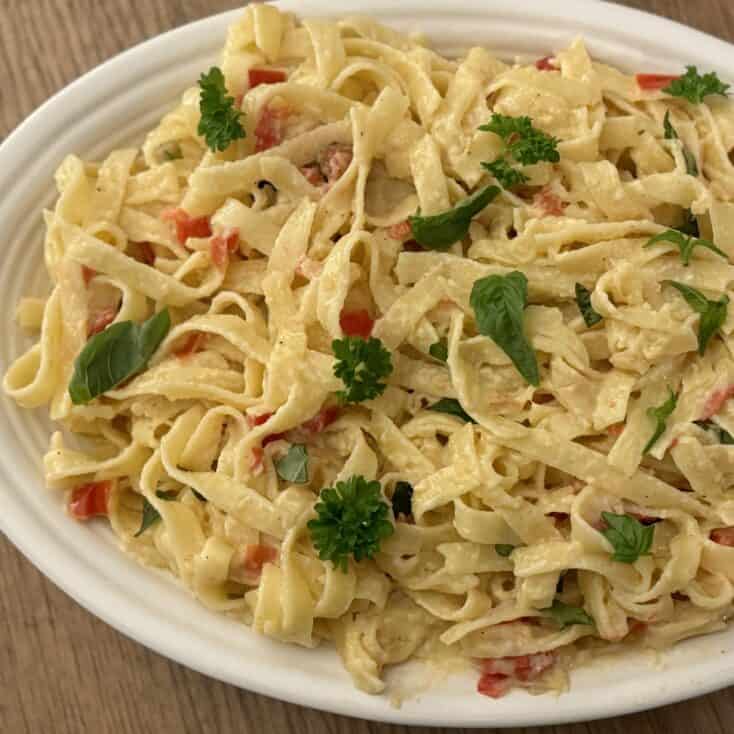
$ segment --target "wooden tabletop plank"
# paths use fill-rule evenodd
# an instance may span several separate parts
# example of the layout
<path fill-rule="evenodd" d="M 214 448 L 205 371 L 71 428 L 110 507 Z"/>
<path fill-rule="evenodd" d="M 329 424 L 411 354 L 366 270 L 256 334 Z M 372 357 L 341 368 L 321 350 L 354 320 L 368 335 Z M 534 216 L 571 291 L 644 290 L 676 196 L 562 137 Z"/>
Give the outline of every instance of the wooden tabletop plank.
<path fill-rule="evenodd" d="M 296 732 L 300 734 L 407 734 L 407 727 L 372 724 L 286 704 L 234 688 L 179 666 L 127 639 L 85 611 L 41 575 L 4 539 L 0 539 L 0 619 L 5 626 L 0 633 L 0 732 L 12 734 L 174 734 L 250 734 Z M 43 101 L 81 74 L 115 54 L 161 32 L 202 17 L 242 6 L 234 0 L 0 0 L 0 138 L 5 136 Z M 557 734 L 727 734 L 734 730 L 734 688 L 701 698 L 654 711 L 595 723 L 551 727 L 542 731 Z M 623 4 L 666 16 L 734 42 L 734 4 L 729 0 L 625 0 Z M 458 734 L 462 729 L 424 729 L 435 734 Z M 536 734 L 536 728 L 514 730 L 516 734 Z"/>

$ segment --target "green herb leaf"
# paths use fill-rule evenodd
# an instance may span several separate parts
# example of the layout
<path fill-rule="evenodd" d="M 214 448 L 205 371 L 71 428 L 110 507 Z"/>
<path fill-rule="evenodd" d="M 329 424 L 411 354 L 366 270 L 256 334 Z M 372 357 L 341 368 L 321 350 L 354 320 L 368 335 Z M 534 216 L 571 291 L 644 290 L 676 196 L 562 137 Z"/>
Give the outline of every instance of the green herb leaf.
<path fill-rule="evenodd" d="M 287 454 L 275 462 L 275 468 L 277 473 L 283 480 L 298 484 L 303 484 L 309 482 L 308 466 L 309 458 L 307 449 L 305 445 L 297 444 L 293 444 L 290 448 Z"/>
<path fill-rule="evenodd" d="M 588 327 L 592 327 L 602 321 L 602 317 L 593 307 L 591 303 L 591 292 L 580 283 L 575 283 L 575 295 L 577 304 L 585 323 Z"/>
<path fill-rule="evenodd" d="M 696 159 L 692 152 L 681 142 L 681 150 L 685 160 L 687 172 L 689 175 L 696 176 L 700 175 Z M 670 111 L 667 110 L 664 119 L 664 135 L 665 139 L 675 140 L 679 140 L 679 135 L 670 121 Z"/>
<path fill-rule="evenodd" d="M 332 348 L 337 361 L 334 366 L 334 374 L 343 381 L 346 389 L 337 393 L 341 400 L 346 403 L 356 403 L 375 398 L 384 392 L 386 384 L 380 381 L 392 374 L 393 368 L 390 353 L 380 340 L 372 337 L 367 340 L 357 337 L 345 337 L 344 339 L 332 341 Z"/>
<path fill-rule="evenodd" d="M 393 534 L 394 528 L 388 518 L 389 508 L 382 498 L 380 482 L 366 480 L 363 476 L 355 475 L 345 482 L 337 482 L 336 487 L 323 489 L 315 508 L 318 517 L 309 521 L 308 526 L 312 540 L 321 560 L 329 560 L 343 571 L 347 573 L 349 556 L 358 562 L 365 558 L 373 558 L 382 540 Z"/>
<path fill-rule="evenodd" d="M 477 423 L 462 407 L 458 400 L 450 398 L 443 398 L 427 408 L 428 410 L 448 414 L 457 417 L 466 422 Z"/>
<path fill-rule="evenodd" d="M 693 252 L 696 247 L 702 247 L 707 249 L 728 260 L 728 255 L 709 241 L 704 239 L 684 235 L 683 233 L 675 229 L 669 229 L 651 238 L 643 247 L 649 247 L 660 242 L 669 242 L 675 245 L 679 248 L 681 260 L 684 266 L 689 266 Z"/>
<path fill-rule="evenodd" d="M 448 347 L 446 339 L 442 339 L 432 344 L 429 348 L 429 353 L 433 358 L 445 363 L 448 358 Z"/>
<path fill-rule="evenodd" d="M 509 190 L 525 183 L 530 179 L 520 170 L 512 166 L 503 156 L 490 163 L 486 162 L 482 162 L 482 167 L 495 177 L 499 184 L 505 189 Z"/>
<path fill-rule="evenodd" d="M 508 544 L 496 544 L 495 547 L 497 554 L 503 557 L 509 557 L 514 550 L 515 546 Z"/>
<path fill-rule="evenodd" d="M 699 326 L 698 340 L 699 344 L 699 354 L 703 355 L 710 339 L 720 329 L 727 317 L 728 296 L 724 293 L 719 301 L 712 301 L 708 299 L 697 289 L 675 281 L 664 281 L 678 290 L 692 309 L 701 315 Z"/>
<path fill-rule="evenodd" d="M 161 516 L 154 506 L 143 496 L 143 507 L 140 527 L 134 537 L 138 537 L 149 528 L 161 519 Z"/>
<path fill-rule="evenodd" d="M 661 436 L 665 432 L 667 420 L 676 408 L 677 404 L 677 396 L 669 389 L 669 397 L 663 404 L 657 407 L 648 408 L 647 413 L 650 418 L 655 422 L 655 430 L 642 451 L 643 455 L 647 454 Z"/>
<path fill-rule="evenodd" d="M 669 84 L 662 91 L 672 96 L 685 98 L 693 104 L 701 104 L 707 95 L 727 95 L 730 85 L 721 82 L 716 73 L 712 72 L 700 75 L 696 66 L 688 65 L 686 69 L 686 73 Z"/>
<path fill-rule="evenodd" d="M 490 122 L 480 127 L 480 130 L 492 132 L 502 138 L 506 144 L 508 152 L 515 160 L 524 165 L 534 164 L 542 161 L 557 162 L 561 159 L 557 149 L 559 140 L 533 127 L 531 118 L 524 116 L 518 118 L 494 113 Z"/>
<path fill-rule="evenodd" d="M 413 486 L 409 483 L 405 481 L 397 481 L 392 497 L 392 507 L 394 516 L 396 519 L 401 515 L 408 517 L 412 514 L 412 508 Z"/>
<path fill-rule="evenodd" d="M 543 610 L 563 629 L 573 625 L 595 625 L 593 618 L 582 608 L 568 605 L 557 599 L 555 599 L 551 607 Z"/>
<path fill-rule="evenodd" d="M 451 209 L 435 215 L 423 217 L 418 214 L 409 218 L 414 239 L 425 249 L 443 251 L 467 235 L 472 218 L 479 213 L 501 192 L 497 186 L 486 186 L 460 202 Z"/>
<path fill-rule="evenodd" d="M 172 490 L 166 491 L 160 490 L 156 491 L 156 497 L 162 500 L 167 501 L 174 501 L 178 498 L 178 493 L 176 490 Z"/>
<path fill-rule="evenodd" d="M 523 315 L 527 302 L 527 277 L 517 270 L 506 275 L 492 275 L 476 281 L 473 286 L 470 299 L 480 333 L 491 338 L 508 355 L 515 366 L 528 383 L 538 387 L 540 380 L 536 356 L 523 330 Z"/>
<path fill-rule="evenodd" d="M 233 97 L 227 95 L 224 76 L 220 68 L 212 67 L 207 74 L 203 74 L 199 79 L 200 95 L 200 112 L 201 116 L 197 131 L 205 140 L 211 151 L 224 151 L 234 141 L 245 137 L 246 133 L 241 123 L 242 112 L 236 108 L 235 101 Z"/>
<path fill-rule="evenodd" d="M 646 526 L 633 517 L 605 512 L 602 512 L 602 518 L 607 526 L 602 533 L 612 545 L 614 550 L 612 560 L 624 563 L 634 563 L 640 556 L 649 555 L 653 540 L 655 525 Z"/>
<path fill-rule="evenodd" d="M 726 430 L 717 424 L 710 420 L 706 420 L 704 421 L 693 421 L 699 426 L 705 430 L 713 433 L 717 436 L 717 440 L 724 445 L 734 445 L 734 437 Z"/>
<path fill-rule="evenodd" d="M 69 387 L 69 393 L 75 405 L 84 404 L 111 389 L 142 371 L 170 329 L 171 322 L 168 310 L 164 309 L 140 325 L 130 321 L 119 322 L 110 326 L 103 331 L 91 337 L 76 359 L 74 371 Z"/>

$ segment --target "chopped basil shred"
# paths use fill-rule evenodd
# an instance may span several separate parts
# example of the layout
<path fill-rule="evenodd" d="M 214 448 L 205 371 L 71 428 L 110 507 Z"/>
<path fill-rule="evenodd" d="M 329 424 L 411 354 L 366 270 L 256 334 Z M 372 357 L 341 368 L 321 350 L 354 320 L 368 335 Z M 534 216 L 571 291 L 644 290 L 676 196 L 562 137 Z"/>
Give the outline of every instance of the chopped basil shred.
<path fill-rule="evenodd" d="M 431 405 L 426 409 L 433 411 L 448 414 L 458 418 L 466 422 L 477 423 L 462 407 L 458 400 L 451 398 L 443 398 Z"/>
<path fill-rule="evenodd" d="M 425 249 L 443 251 L 464 238 L 468 232 L 472 219 L 485 208 L 499 194 L 500 190 L 497 186 L 486 186 L 458 203 L 453 208 L 435 215 L 421 217 L 420 212 L 409 219 L 414 239 Z"/>
<path fill-rule="evenodd" d="M 138 537 L 149 528 L 161 519 L 159 512 L 156 509 L 144 496 L 143 499 L 143 507 L 140 529 L 135 533 L 134 537 Z"/>
<path fill-rule="evenodd" d="M 633 517 L 606 512 L 602 512 L 602 519 L 607 527 L 601 531 L 613 548 L 612 560 L 624 563 L 634 563 L 640 556 L 649 555 L 653 540 L 655 525 L 646 526 Z"/>
<path fill-rule="evenodd" d="M 446 339 L 442 339 L 432 344 L 429 348 L 429 355 L 441 362 L 446 362 L 448 358 L 448 347 Z"/>
<path fill-rule="evenodd" d="M 669 229 L 651 238 L 643 247 L 649 247 L 655 244 L 663 242 L 668 242 L 678 247 L 682 264 L 688 268 L 693 252 L 696 247 L 701 247 L 710 250 L 724 259 L 728 260 L 727 254 L 720 249 L 713 243 L 708 240 L 703 239 L 686 235 L 675 229 Z"/>
<path fill-rule="evenodd" d="M 680 141 L 681 150 L 685 160 L 687 173 L 692 176 L 699 176 L 699 171 L 696 159 L 692 152 L 680 140 L 677 132 L 670 121 L 670 111 L 667 110 L 664 119 L 664 135 L 665 139 Z"/>
<path fill-rule="evenodd" d="M 556 622 L 563 629 L 573 625 L 595 625 L 594 620 L 583 608 L 567 605 L 556 598 L 551 607 L 542 610 Z"/>
<path fill-rule="evenodd" d="M 470 305 L 474 311 L 478 329 L 480 333 L 491 338 L 510 358 L 517 369 L 529 384 L 538 386 L 540 381 L 537 358 L 524 332 L 523 325 L 523 317 L 527 302 L 527 277 L 517 270 L 505 275 L 492 275 L 476 281 L 473 286 L 470 298 Z"/>
<path fill-rule="evenodd" d="M 603 317 L 594 309 L 591 303 L 591 292 L 580 283 L 575 283 L 575 294 L 577 305 L 587 327 L 592 327 L 602 321 Z"/>
<path fill-rule="evenodd" d="M 647 454 L 666 430 L 667 420 L 676 408 L 677 404 L 677 397 L 673 391 L 669 389 L 669 397 L 663 404 L 657 407 L 648 408 L 647 413 L 650 418 L 655 422 L 655 427 L 653 433 L 643 449 L 643 455 Z"/>
<path fill-rule="evenodd" d="M 101 332 L 91 337 L 76 359 L 73 374 L 69 386 L 69 392 L 72 402 L 76 405 L 84 404 L 112 389 L 145 369 L 149 361 L 170 329 L 171 322 L 168 310 L 164 309 L 140 325 L 131 321 L 119 322 L 111 325 Z"/>
<path fill-rule="evenodd" d="M 309 459 L 308 452 L 306 446 L 301 444 L 293 444 L 286 455 L 275 461 L 275 468 L 278 476 L 284 480 L 297 484 L 303 484 L 309 481 L 308 465 Z"/>
<path fill-rule="evenodd" d="M 496 544 L 495 547 L 497 554 L 503 557 L 509 557 L 514 550 L 515 546 L 508 544 Z"/>
<path fill-rule="evenodd" d="M 698 342 L 700 355 L 704 355 L 707 344 L 724 323 L 727 316 L 727 308 L 730 298 L 725 294 L 717 301 L 708 300 L 699 290 L 685 284 L 674 281 L 665 281 L 679 292 L 693 310 L 701 316 L 699 326 Z"/>

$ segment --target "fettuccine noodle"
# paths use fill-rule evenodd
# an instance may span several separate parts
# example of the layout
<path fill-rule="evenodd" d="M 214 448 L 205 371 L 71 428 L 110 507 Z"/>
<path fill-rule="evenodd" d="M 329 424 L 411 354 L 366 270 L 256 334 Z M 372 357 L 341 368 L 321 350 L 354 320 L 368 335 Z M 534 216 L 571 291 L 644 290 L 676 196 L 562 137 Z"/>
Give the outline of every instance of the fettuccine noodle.
<path fill-rule="evenodd" d="M 482 660 L 491 684 L 510 682 L 537 690 L 563 689 L 566 671 L 591 650 L 669 646 L 685 638 L 723 629 L 734 600 L 734 499 L 734 448 L 719 438 L 734 432 L 734 321 L 730 315 L 699 355 L 699 316 L 666 281 L 681 281 L 716 299 L 731 292 L 734 267 L 717 253 L 698 246 L 687 267 L 669 242 L 645 248 L 649 239 L 694 217 L 701 236 L 734 257 L 734 108 L 722 95 L 696 106 L 641 87 L 634 77 L 591 60 L 580 39 L 544 65 L 507 65 L 480 47 L 456 61 L 370 20 L 302 21 L 258 3 L 230 28 L 220 65 L 247 134 L 222 151 L 210 151 L 199 133 L 199 90 L 191 88 L 138 148 L 115 151 L 98 164 L 69 155 L 55 175 L 60 199 L 46 217 L 45 263 L 54 285 L 49 298 L 23 300 L 18 320 L 41 337 L 6 373 L 4 390 L 25 408 L 46 406 L 66 431 L 53 434 L 44 463 L 48 487 L 72 494 L 81 487 L 105 490 L 102 508 L 123 550 L 143 564 L 169 571 L 204 604 L 276 640 L 312 647 L 331 640 L 359 689 L 382 693 L 387 667 L 412 658 Z M 495 114 L 531 117 L 534 127 L 558 139 L 559 161 L 526 165 L 524 186 L 502 192 L 473 219 L 466 237 L 442 252 L 417 247 L 406 219 L 444 212 L 494 179 L 480 164 L 502 154 L 503 141 L 481 127 Z M 413 486 L 411 512 L 397 517 L 374 558 L 350 559 L 346 571 L 319 556 L 308 531 L 320 490 L 357 475 L 378 482 L 388 505 L 399 481 Z M 76 358 L 91 335 L 124 321 L 142 322 L 167 307 L 173 326 L 144 370 L 86 404 L 73 404 L 68 389 Z M 501 347 L 478 330 L 469 297 L 476 280 L 515 271 L 529 280 L 524 328 L 540 369 L 540 385 L 528 384 Z M 339 404 L 331 341 L 345 337 L 345 321 L 366 314 L 368 331 L 390 352 L 393 368 L 382 396 L 356 404 Z M 601 513 L 621 514 L 655 530 L 651 549 L 631 562 L 616 561 Z M 275 467 L 295 443 L 307 447 L 308 481 L 285 482 Z M 652 449 L 642 453 L 656 425 L 651 414 L 672 392 L 678 399 Z M 559 601 L 586 614 L 592 623 L 559 624 L 547 612 Z M 575 301 L 576 283 L 587 289 L 600 323 L 588 328 Z M 445 398 L 462 407 L 464 417 L 428 409 Z M 679 137 L 664 136 L 666 111 Z M 275 71 L 252 87 L 252 71 Z M 444 343 L 445 361 L 430 349 Z"/>

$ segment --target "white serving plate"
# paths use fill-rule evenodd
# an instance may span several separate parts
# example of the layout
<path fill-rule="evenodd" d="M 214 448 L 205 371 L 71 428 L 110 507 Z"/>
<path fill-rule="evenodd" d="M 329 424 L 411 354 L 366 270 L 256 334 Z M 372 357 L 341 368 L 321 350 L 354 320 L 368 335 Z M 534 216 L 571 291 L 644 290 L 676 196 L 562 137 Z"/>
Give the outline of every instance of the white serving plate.
<path fill-rule="evenodd" d="M 355 690 L 332 649 L 305 650 L 272 642 L 203 608 L 171 580 L 140 567 L 119 552 L 103 523 L 77 524 L 63 514 L 60 495 L 44 490 L 40 465 L 51 427 L 43 411 L 24 412 L 3 396 L 0 407 L 0 527 L 33 564 L 81 604 L 121 632 L 164 655 L 208 675 L 269 696 L 338 713 L 382 721 L 440 726 L 525 726 L 587 720 L 636 711 L 700 695 L 734 683 L 734 630 L 686 642 L 664 657 L 664 667 L 651 667 L 649 655 L 631 656 L 575 672 L 570 693 L 560 696 L 531 697 L 520 691 L 496 702 L 475 693 L 476 675 L 455 675 L 396 710 L 386 697 L 372 697 Z M 0 311 L 3 315 L 0 366 L 2 373 L 26 345 L 12 319 L 17 299 L 31 290 L 44 291 L 41 209 L 53 202 L 53 171 L 69 151 L 94 157 L 141 137 L 185 89 L 215 60 L 228 25 L 239 15 L 235 11 L 197 22 L 156 38 L 109 61 L 60 92 L 23 123 L 0 147 L 0 220 L 3 224 L 4 248 L 0 260 Z M 373 0 L 367 4 L 358 0 L 284 0 L 280 6 L 303 15 L 347 15 L 365 11 L 399 30 L 425 32 L 442 52 L 455 52 L 474 44 L 485 45 L 506 58 L 518 54 L 541 57 L 568 44 L 581 33 L 597 58 L 633 71 L 676 72 L 687 62 L 718 71 L 725 78 L 734 78 L 734 46 L 667 20 L 611 4 L 578 0 L 550 3 L 545 0 Z"/>

